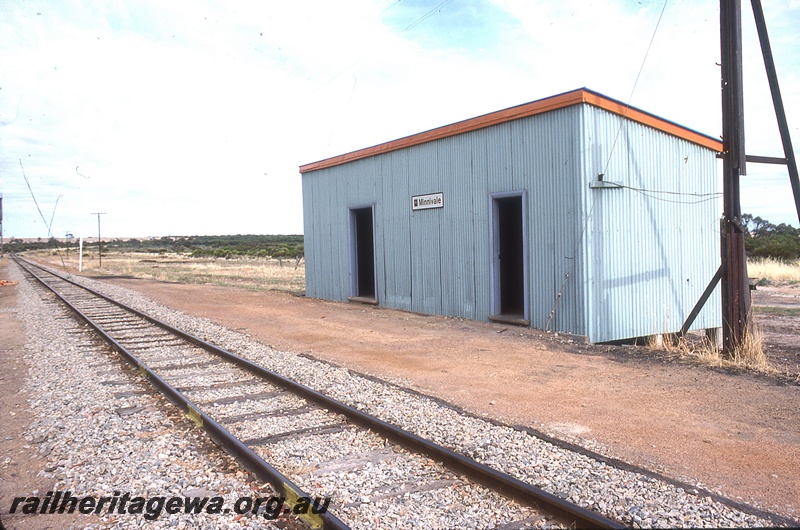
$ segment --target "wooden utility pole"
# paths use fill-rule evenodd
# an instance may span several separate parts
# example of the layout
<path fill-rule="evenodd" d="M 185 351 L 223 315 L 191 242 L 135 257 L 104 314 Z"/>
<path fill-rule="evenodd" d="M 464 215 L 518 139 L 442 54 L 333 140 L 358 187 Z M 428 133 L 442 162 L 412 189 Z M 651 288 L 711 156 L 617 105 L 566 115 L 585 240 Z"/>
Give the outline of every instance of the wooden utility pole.
<path fill-rule="evenodd" d="M 722 274 L 723 354 L 729 357 L 742 342 L 747 331 L 750 308 L 750 294 L 744 245 L 744 229 L 741 212 L 739 178 L 746 173 L 746 157 L 744 135 L 741 18 L 741 0 L 720 0 L 720 16 L 722 92 L 723 182 L 724 203 L 721 242 Z"/>
<path fill-rule="evenodd" d="M 101 268 L 102 266 L 102 243 L 100 227 L 100 216 L 105 214 L 105 212 L 100 212 L 102 213 L 92 213 L 92 215 L 97 215 L 98 225 L 98 233 L 99 255 L 99 263 L 98 267 Z"/>
<path fill-rule="evenodd" d="M 763 11 L 760 0 L 751 0 L 757 30 L 784 151 L 784 158 L 746 155 L 744 138 L 741 19 L 741 0 L 720 0 L 721 65 L 722 69 L 723 169 L 724 208 L 721 229 L 721 265 L 681 328 L 681 336 L 687 332 L 719 281 L 722 283 L 723 353 L 730 358 L 750 330 L 749 316 L 751 302 L 744 246 L 745 230 L 741 218 L 739 177 L 746 174 L 746 163 L 779 164 L 787 166 L 797 212 L 800 220 L 800 176 L 783 104 Z"/>

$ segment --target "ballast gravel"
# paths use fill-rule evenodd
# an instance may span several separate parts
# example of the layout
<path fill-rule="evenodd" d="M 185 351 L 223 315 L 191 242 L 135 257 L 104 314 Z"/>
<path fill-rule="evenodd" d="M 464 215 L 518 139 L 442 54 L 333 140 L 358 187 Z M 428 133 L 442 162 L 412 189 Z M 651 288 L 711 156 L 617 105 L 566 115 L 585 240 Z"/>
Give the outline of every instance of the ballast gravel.
<path fill-rule="evenodd" d="M 464 414 L 437 401 L 399 387 L 290 352 L 277 351 L 246 336 L 208 321 L 160 306 L 142 295 L 126 289 L 83 278 L 76 280 L 181 329 L 348 404 L 537 486 L 549 492 L 634 527 L 752 527 L 775 526 L 774 522 L 738 510 L 691 490 L 687 490 L 650 476 L 616 468 L 587 456 L 552 444 L 523 431 Z M 162 492 L 188 481 L 187 469 L 162 469 L 168 477 L 141 480 Z M 246 491 L 247 481 L 204 470 L 203 480 L 194 481 L 207 488 L 226 480 L 224 488 L 231 492 Z M 38 308 L 27 315 L 34 330 L 57 326 Z M 359 508 L 378 522 L 391 523 L 392 514 L 381 514 L 377 503 L 363 503 Z M 33 427 L 37 434 L 58 429 L 61 421 L 46 416 L 38 421 L 50 424 Z M 69 471 L 74 453 L 67 449 L 51 459 Z M 148 412 L 139 420 L 156 429 L 168 421 Z M 35 350 L 45 345 L 34 345 L 31 355 L 41 360 L 54 355 L 69 357 L 50 347 L 45 354 Z M 168 440 L 180 446 L 198 438 L 187 430 L 179 440 Z M 92 429 L 83 424 L 89 416 L 75 420 L 75 428 L 85 432 Z M 39 375 L 43 380 L 64 381 L 51 372 Z M 123 447 L 137 441 L 129 438 L 113 440 Z M 452 521 L 454 529 L 468 523 L 468 517 Z M 137 396 L 131 403 L 154 401 L 146 396 Z M 124 466 L 111 466 L 117 472 L 126 473 L 131 470 Z M 83 488 L 97 488 L 97 482 L 87 480 Z M 47 400 L 37 406 L 59 407 Z M 433 526 L 447 527 L 446 517 Z M 33 296 L 30 288 L 21 288 L 22 293 Z M 92 436 L 102 436 L 105 431 L 99 428 Z M 254 518 L 246 524 L 264 523 Z M 280 452 L 279 443 L 270 450 Z M 227 519 L 224 524 L 240 524 Z"/>
<path fill-rule="evenodd" d="M 48 301 L 25 280 L 16 268 L 8 267 L 13 279 L 18 281 L 18 315 L 26 330 L 25 355 L 29 370 L 25 386 L 35 419 L 26 431 L 26 442 L 37 449 L 45 466 L 40 475 L 52 481 L 49 491 L 69 492 L 76 497 L 112 497 L 127 493 L 150 500 L 156 497 L 222 497 L 226 508 L 231 509 L 238 498 L 246 497 L 270 497 L 276 494 L 270 489 L 258 489 L 261 485 L 234 460 L 219 450 L 166 400 L 141 391 L 141 382 L 124 374 L 122 361 L 109 354 L 97 354 L 103 350 L 77 322 L 61 313 L 53 302 Z M 260 514 L 167 513 L 163 508 L 157 513 L 157 501 L 139 514 L 101 512 L 96 515 L 73 522 L 71 528 L 160 529 L 214 528 L 230 529 L 306 528 L 296 519 L 267 520 Z M 41 527 L 60 528 L 74 520 L 58 513 L 51 515 L 22 514 L 20 507 L 14 516 L 3 515 L 3 522 L 13 528 L 10 518 L 34 518 Z M 18 492 L 20 496 L 45 498 L 47 491 Z M 2 506 L 4 514 L 11 507 Z"/>

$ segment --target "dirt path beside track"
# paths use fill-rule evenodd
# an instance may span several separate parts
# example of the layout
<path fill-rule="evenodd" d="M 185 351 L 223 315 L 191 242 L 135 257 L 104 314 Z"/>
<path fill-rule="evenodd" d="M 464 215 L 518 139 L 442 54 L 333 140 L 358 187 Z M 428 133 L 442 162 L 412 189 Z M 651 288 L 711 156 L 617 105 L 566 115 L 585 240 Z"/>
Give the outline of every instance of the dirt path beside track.
<path fill-rule="evenodd" d="M 53 489 L 53 481 L 42 477 L 40 473 L 46 465 L 42 455 L 37 452 L 37 444 L 30 441 L 26 432 L 35 415 L 28 402 L 29 395 L 25 387 L 29 367 L 26 358 L 26 336 L 23 324 L 17 317 L 17 287 L 13 285 L 0 286 L 0 522 L 10 530 L 39 530 L 43 528 L 55 528 L 52 516 L 28 516 L 20 514 L 8 515 L 14 499 L 21 496 L 26 497 L 35 495 L 44 496 L 46 492 Z M 59 516 L 58 523 L 66 526 L 78 520 L 78 515 L 63 514 Z M 8 262 L 5 258 L 0 263 L 0 280 L 7 280 Z M 84 517 L 81 521 L 86 525 L 95 521 Z"/>

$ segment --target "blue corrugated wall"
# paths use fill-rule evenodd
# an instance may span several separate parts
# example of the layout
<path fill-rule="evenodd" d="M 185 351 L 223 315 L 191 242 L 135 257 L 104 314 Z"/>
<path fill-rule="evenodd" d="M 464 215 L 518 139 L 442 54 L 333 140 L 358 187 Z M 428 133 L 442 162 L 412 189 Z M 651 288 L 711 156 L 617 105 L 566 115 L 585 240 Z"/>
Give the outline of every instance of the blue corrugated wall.
<path fill-rule="evenodd" d="M 705 194 L 720 191 L 714 152 L 586 104 L 582 104 L 303 174 L 307 296 L 344 301 L 352 294 L 349 209 L 374 205 L 377 300 L 382 306 L 485 321 L 491 314 L 491 194 L 525 190 L 528 258 L 528 316 L 533 327 L 586 335 L 593 343 L 677 330 L 715 272 L 719 262 L 719 200 L 696 201 L 709 196 L 673 195 L 662 192 Z M 444 192 L 444 209 L 411 211 L 412 195 Z M 718 298 L 712 298 L 694 328 L 718 327 L 721 320 Z M 588 184 L 605 170 L 605 179 L 653 193 L 628 189 L 593 189 Z"/>

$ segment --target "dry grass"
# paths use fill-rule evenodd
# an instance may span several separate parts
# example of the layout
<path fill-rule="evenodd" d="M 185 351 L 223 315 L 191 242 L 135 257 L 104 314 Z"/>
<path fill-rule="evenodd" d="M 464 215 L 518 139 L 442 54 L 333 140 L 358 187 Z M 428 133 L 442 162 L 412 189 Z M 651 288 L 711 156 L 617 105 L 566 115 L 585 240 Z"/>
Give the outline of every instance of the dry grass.
<path fill-rule="evenodd" d="M 104 276 L 109 275 L 124 276 L 170 282 L 238 287 L 253 290 L 268 290 L 301 291 L 305 289 L 304 263 L 302 259 L 295 269 L 295 259 L 283 260 L 283 267 L 277 259 L 255 259 L 245 258 L 228 260 L 216 258 L 193 258 L 187 255 L 171 253 L 156 254 L 115 252 L 103 255 L 101 268 L 96 254 L 88 256 L 84 255 L 82 273 L 88 276 Z M 75 249 L 56 253 L 52 251 L 40 251 L 27 253 L 28 256 L 62 267 L 74 273 L 78 271 L 78 253 Z"/>
<path fill-rule="evenodd" d="M 763 348 L 763 334 L 755 322 L 751 319 L 748 330 L 741 345 L 734 350 L 731 355 L 724 355 L 715 342 L 706 337 L 668 335 L 648 337 L 647 345 L 652 350 L 660 350 L 668 352 L 682 358 L 691 360 L 712 366 L 746 369 L 764 373 L 776 373 L 776 371 L 770 364 Z"/>
<path fill-rule="evenodd" d="M 763 334 L 755 322 L 751 322 L 742 342 L 734 351 L 731 357 L 730 361 L 735 364 L 761 371 L 769 371 L 770 366 L 763 348 Z"/>
<path fill-rule="evenodd" d="M 707 338 L 694 335 L 682 337 L 666 334 L 660 335 L 656 332 L 648 339 L 646 344 L 651 350 L 665 351 L 676 356 L 712 366 L 742 368 L 770 374 L 778 373 L 775 367 L 771 366 L 764 351 L 764 336 L 751 314 L 750 325 L 741 345 L 728 355 L 724 355 L 714 342 Z M 748 276 L 756 278 L 763 284 L 783 284 L 800 282 L 800 262 L 784 261 L 769 258 L 748 260 Z M 792 314 L 793 309 L 757 307 L 753 309 L 760 314 L 777 311 L 781 314 Z M 662 329 L 669 329 L 667 325 Z"/>
<path fill-rule="evenodd" d="M 756 278 L 762 283 L 796 283 L 800 282 L 800 261 L 785 261 L 772 258 L 759 258 L 755 259 L 749 259 L 747 264 L 748 276 L 752 278 Z"/>

